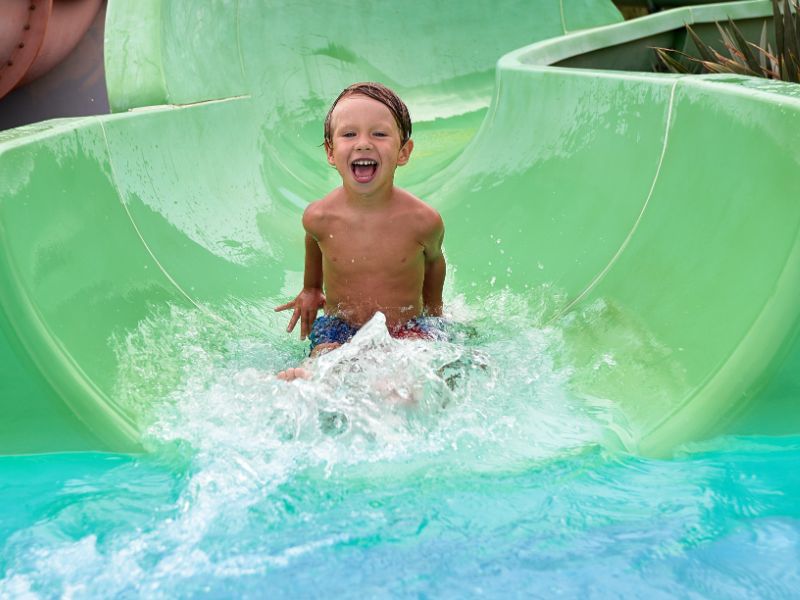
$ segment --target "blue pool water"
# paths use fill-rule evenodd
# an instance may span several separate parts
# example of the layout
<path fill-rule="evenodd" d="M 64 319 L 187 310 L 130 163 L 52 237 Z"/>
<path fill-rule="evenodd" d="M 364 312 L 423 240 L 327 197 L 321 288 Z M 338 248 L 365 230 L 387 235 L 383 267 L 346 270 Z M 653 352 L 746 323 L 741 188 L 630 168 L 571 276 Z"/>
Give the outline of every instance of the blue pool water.
<path fill-rule="evenodd" d="M 788 598 L 800 591 L 800 438 L 727 437 L 682 449 L 670 460 L 644 459 L 625 452 L 608 424 L 614 421 L 613 406 L 575 394 L 576 366 L 565 359 L 565 328 L 538 325 L 510 298 L 493 298 L 491 310 L 476 311 L 455 303 L 459 323 L 451 343 L 391 340 L 378 323 L 365 328 L 348 350 L 328 355 L 317 365 L 315 379 L 287 384 L 270 375 L 302 357 L 302 345 L 281 334 L 283 320 L 264 307 L 237 307 L 221 322 L 178 310 L 159 315 L 116 342 L 125 367 L 119 374 L 118 400 L 143 421 L 147 454 L 65 454 L 0 458 L 0 597 L 134 598 L 217 597 L 462 597 Z M 620 359 L 600 356 L 600 364 L 613 369 Z"/>

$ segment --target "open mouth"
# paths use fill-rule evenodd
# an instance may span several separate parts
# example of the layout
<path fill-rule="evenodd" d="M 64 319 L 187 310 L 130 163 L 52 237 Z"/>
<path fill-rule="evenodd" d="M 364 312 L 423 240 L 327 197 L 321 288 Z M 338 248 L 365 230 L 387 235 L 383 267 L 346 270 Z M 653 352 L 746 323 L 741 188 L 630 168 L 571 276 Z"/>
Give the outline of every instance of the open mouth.
<path fill-rule="evenodd" d="M 377 161 L 370 159 L 358 159 L 351 162 L 351 169 L 357 182 L 362 183 L 367 183 L 371 181 L 375 175 L 378 165 Z"/>

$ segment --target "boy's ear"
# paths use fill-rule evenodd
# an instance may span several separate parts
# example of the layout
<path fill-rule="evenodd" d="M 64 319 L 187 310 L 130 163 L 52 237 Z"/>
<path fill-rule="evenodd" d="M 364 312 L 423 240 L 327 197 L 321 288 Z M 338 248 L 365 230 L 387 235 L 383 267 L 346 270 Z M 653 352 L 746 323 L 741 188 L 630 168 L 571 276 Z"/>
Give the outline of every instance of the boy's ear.
<path fill-rule="evenodd" d="M 324 143 L 327 159 L 330 165 L 335 166 L 335 163 L 333 153 L 333 149 L 332 145 L 329 141 L 325 141 Z"/>
<path fill-rule="evenodd" d="M 414 147 L 413 139 L 409 139 L 401 148 L 398 156 L 397 165 L 400 166 L 407 164 Z"/>

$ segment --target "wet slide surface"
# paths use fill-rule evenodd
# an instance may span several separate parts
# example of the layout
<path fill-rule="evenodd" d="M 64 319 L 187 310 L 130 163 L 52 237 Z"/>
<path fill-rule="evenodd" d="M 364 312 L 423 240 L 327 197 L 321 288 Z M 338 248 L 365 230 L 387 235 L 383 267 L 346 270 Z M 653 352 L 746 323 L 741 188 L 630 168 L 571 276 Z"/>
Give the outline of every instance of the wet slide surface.
<path fill-rule="evenodd" d="M 606 407 L 609 437 L 637 452 L 664 454 L 683 442 L 737 430 L 764 433 L 796 432 L 790 410 L 797 397 L 797 299 L 800 286 L 796 171 L 800 104 L 796 87 L 729 77 L 696 78 L 546 66 L 693 20 L 769 15 L 768 2 L 684 10 L 624 25 L 611 3 L 573 2 L 510 3 L 504 10 L 405 4 L 390 14 L 343 3 L 322 11 L 312 3 L 211 2 L 203 7 L 153 1 L 109 4 L 106 58 L 110 102 L 117 115 L 55 121 L 2 133 L 0 221 L 0 319 L 3 393 L 0 450 L 5 453 L 98 449 L 136 450 L 149 401 L 163 391 L 165 369 L 180 370 L 165 353 L 136 362 L 136 347 L 165 313 L 190 314 L 227 326 L 232 306 L 249 307 L 295 294 L 301 279 L 302 241 L 299 218 L 305 204 L 337 184 L 319 149 L 321 122 L 331 98 L 352 81 L 377 79 L 397 89 L 412 110 L 416 148 L 410 165 L 399 172 L 398 182 L 440 209 L 447 225 L 448 299 L 452 305 L 507 318 L 518 313 L 539 329 L 556 328 L 564 339 L 561 359 L 572 368 L 571 391 L 594 407 Z M 619 23 L 584 33 L 581 29 Z"/>

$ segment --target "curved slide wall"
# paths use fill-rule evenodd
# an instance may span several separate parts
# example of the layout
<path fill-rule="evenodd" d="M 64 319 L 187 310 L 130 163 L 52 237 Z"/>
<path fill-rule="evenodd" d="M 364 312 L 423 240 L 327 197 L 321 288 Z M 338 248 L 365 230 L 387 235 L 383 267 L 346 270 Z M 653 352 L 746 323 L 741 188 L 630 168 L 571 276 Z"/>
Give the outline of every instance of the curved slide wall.
<path fill-rule="evenodd" d="M 611 4 L 542 2 L 533 10 L 519 2 L 488 14 L 462 7 L 405 7 L 397 15 L 364 10 L 363 3 L 322 11 L 309 6 L 243 2 L 163 3 L 154 0 L 131 9 L 123 2 L 110 4 L 107 28 L 107 66 L 111 107 L 133 111 L 107 117 L 54 121 L 2 134 L 0 222 L 3 382 L 0 452 L 136 448 L 135 418 L 114 403 L 116 360 L 111 341 L 135 327 L 155 307 L 173 303 L 209 312 L 228 298 L 253 299 L 291 291 L 302 250 L 299 215 L 305 203 L 336 182 L 321 160 L 319 125 L 331 96 L 352 80 L 378 79 L 396 87 L 410 104 L 418 150 L 398 181 L 439 207 L 448 225 L 447 251 L 456 292 L 479 296 L 503 287 L 533 298 L 544 285 L 559 292 L 545 319 L 561 322 L 576 364 L 600 349 L 617 359 L 613 375 L 578 378 L 574 385 L 585 397 L 612 400 L 620 409 L 616 428 L 628 446 L 650 453 L 666 453 L 678 443 L 725 431 L 793 431 L 797 424 L 769 413 L 798 397 L 792 366 L 796 362 L 799 208 L 795 204 L 798 151 L 790 147 L 800 128 L 796 86 L 720 77 L 696 78 L 546 67 L 567 58 L 697 20 L 770 14 L 767 2 L 672 11 L 635 22 L 564 34 L 578 28 L 620 20 Z M 495 58 L 534 39 L 554 38 L 505 55 L 494 73 Z"/>
<path fill-rule="evenodd" d="M 453 159 L 479 125 L 490 101 L 497 56 L 533 41 L 561 35 L 567 30 L 622 20 L 610 3 L 546 0 L 532 10 L 527 2 L 508 2 L 499 16 L 496 9 L 423 2 L 385 5 L 378 10 L 360 2 L 316 3 L 207 0 L 203 2 L 110 2 L 106 27 L 106 56 L 110 103 L 115 110 L 142 107 L 139 111 L 107 117 L 56 120 L 0 133 L 0 381 L 0 453 L 98 449 L 128 450 L 137 448 L 136 417 L 118 403 L 118 359 L 115 343 L 161 306 L 176 305 L 212 312 L 213 304 L 271 296 L 296 285 L 283 283 L 302 262 L 302 239 L 297 220 L 305 203 L 331 187 L 336 179 L 321 159 L 319 125 L 332 95 L 353 79 L 378 78 L 416 98 L 417 137 L 429 151 L 416 153 L 417 177 Z M 151 108 L 163 103 L 184 105 Z"/>

